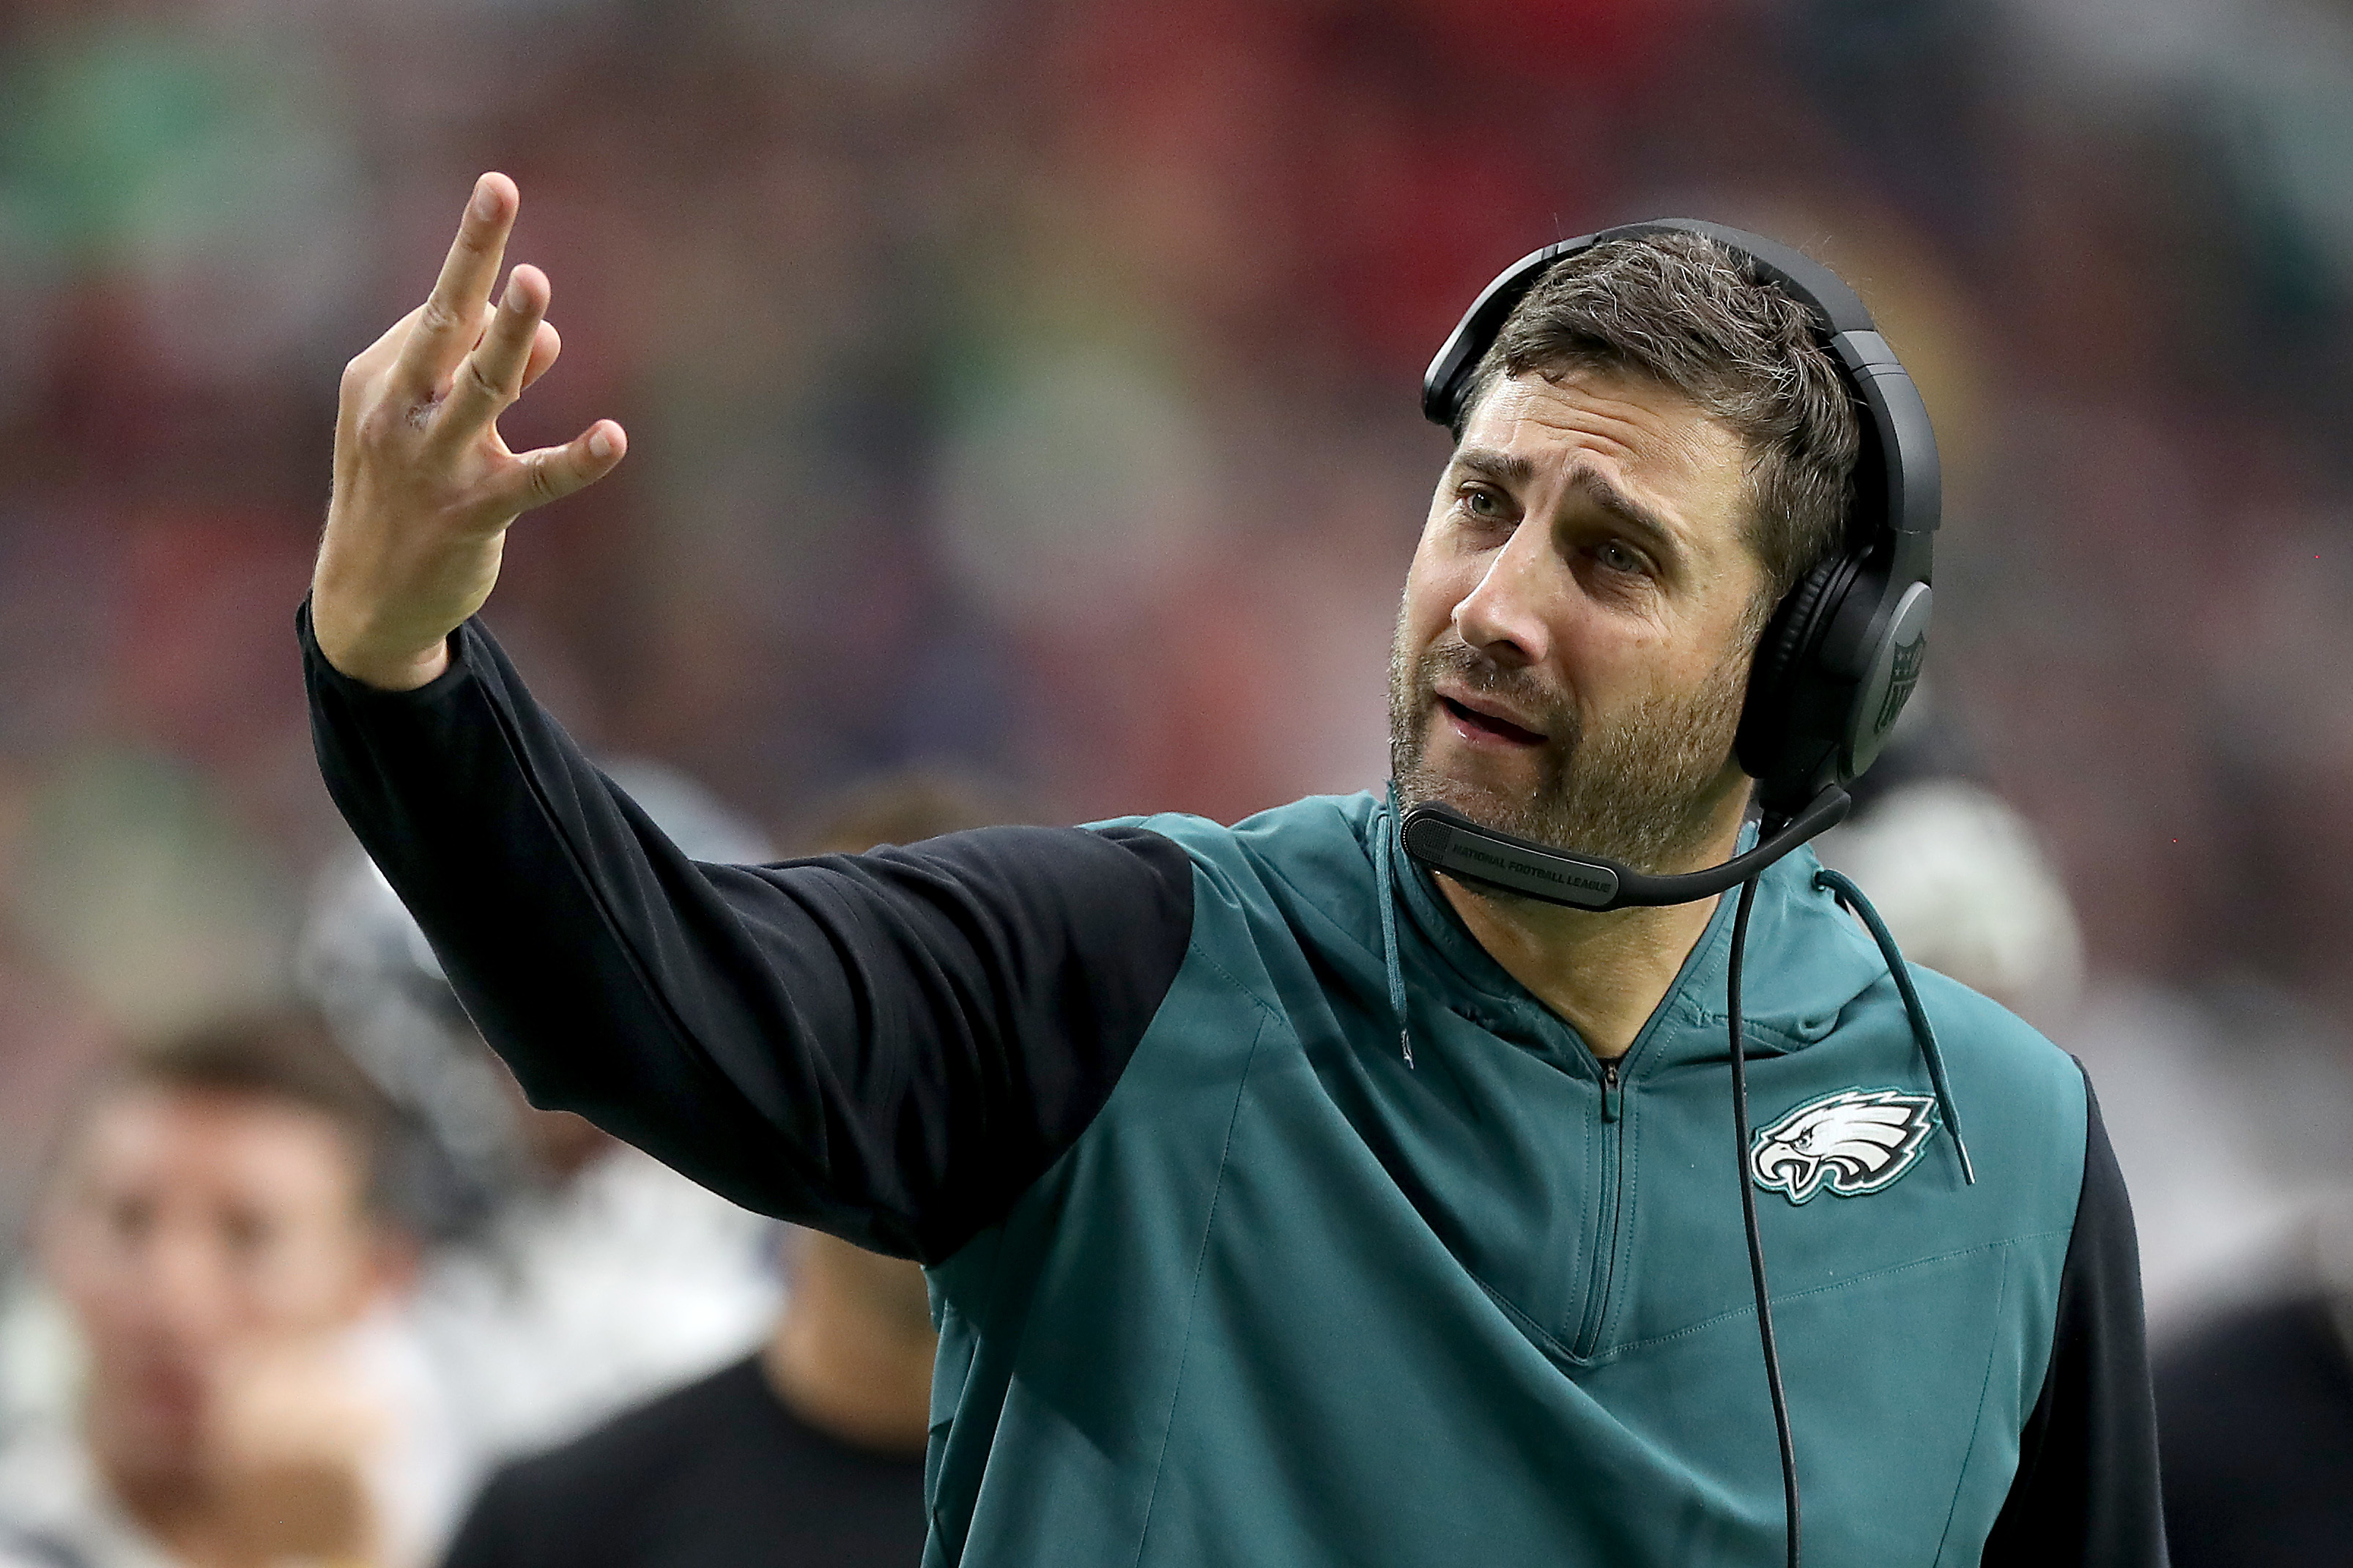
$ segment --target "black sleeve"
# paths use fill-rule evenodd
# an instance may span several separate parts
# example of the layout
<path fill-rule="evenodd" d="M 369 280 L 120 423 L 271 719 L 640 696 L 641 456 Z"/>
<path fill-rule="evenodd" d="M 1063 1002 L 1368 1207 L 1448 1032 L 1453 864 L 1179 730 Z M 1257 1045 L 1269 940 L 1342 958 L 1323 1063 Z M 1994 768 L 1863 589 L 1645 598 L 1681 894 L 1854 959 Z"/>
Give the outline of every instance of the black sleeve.
<path fill-rule="evenodd" d="M 733 1201 L 896 1255 L 939 1261 L 1002 1214 L 1092 1120 L 1172 982 L 1189 940 L 1193 894 L 1190 859 L 1173 841 L 1143 830 L 1002 828 L 952 835 L 919 846 L 753 868 L 698 864 L 684 858 L 533 701 L 491 637 L 473 622 L 452 637 L 450 670 L 417 692 L 386 693 L 343 677 L 319 653 L 305 609 L 300 618 L 315 746 L 331 796 L 426 932 L 469 1013 L 539 1105 L 574 1110 Z"/>
<path fill-rule="evenodd" d="M 2144 1322 L 2136 1233 L 2126 1188 L 2086 1076 L 2087 1127 L 2082 1193 L 2063 1273 L 2051 1360 L 2039 1399 L 2023 1429 L 2018 1474 L 1981 1556 L 1988 1568 L 2163 1568 L 2167 1562 L 2160 1493 L 2156 1416 Z"/>

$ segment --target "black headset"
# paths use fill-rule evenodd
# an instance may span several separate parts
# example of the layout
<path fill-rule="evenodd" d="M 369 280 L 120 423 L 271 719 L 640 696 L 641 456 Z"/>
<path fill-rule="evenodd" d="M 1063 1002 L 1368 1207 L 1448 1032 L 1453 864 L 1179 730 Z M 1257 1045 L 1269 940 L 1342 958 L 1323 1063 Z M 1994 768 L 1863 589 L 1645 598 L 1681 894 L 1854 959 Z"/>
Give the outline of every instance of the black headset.
<path fill-rule="evenodd" d="M 1722 866 L 1685 876 L 1649 877 L 1598 856 L 1568 855 L 1478 826 L 1441 805 L 1418 806 L 1402 824 L 1408 851 L 1429 865 L 1510 891 L 1590 909 L 1683 902 L 1720 893 L 1842 817 L 1849 805 L 1844 787 L 1875 761 L 1920 675 L 1931 616 L 1933 542 L 1940 513 L 1940 471 L 1933 431 L 1918 392 L 1855 292 L 1821 264 L 1762 236 L 1700 221 L 1671 217 L 1614 227 L 1544 247 L 1514 263 L 1482 291 L 1430 365 L 1423 381 L 1423 413 L 1460 438 L 1478 368 L 1513 310 L 1553 266 L 1606 242 L 1667 233 L 1694 234 L 1722 245 L 1808 311 L 1859 407 L 1861 430 L 1852 508 L 1841 546 L 1808 573 L 1781 600 L 1757 643 L 1735 749 L 1742 767 L 1756 779 L 1767 829 L 1757 848 Z"/>

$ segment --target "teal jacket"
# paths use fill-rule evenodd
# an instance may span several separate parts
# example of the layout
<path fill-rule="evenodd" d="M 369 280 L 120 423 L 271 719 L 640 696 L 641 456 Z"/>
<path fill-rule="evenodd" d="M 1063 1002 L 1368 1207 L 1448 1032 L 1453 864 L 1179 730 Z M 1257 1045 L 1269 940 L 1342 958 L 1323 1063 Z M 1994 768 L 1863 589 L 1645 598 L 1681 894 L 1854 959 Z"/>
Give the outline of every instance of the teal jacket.
<path fill-rule="evenodd" d="M 1396 854 L 1391 813 L 1371 795 L 1303 800 L 1236 826 L 1159 816 L 1081 830 L 1003 829 L 763 868 L 683 860 L 533 705 L 486 634 L 467 627 L 450 673 L 417 694 L 373 693 L 310 658 L 315 733 L 330 789 L 431 937 L 470 1010 L 540 1102 L 578 1109 L 736 1199 L 927 1263 L 940 1333 L 929 1466 L 930 1564 L 1770 1564 L 1781 1561 L 1781 1483 L 1743 1237 L 1738 1182 L 1756 1182 L 1812 1565 L 2163 1562 L 2131 1221 L 2084 1080 L 2073 1061 L 2002 1008 L 1932 973 L 1917 975 L 1969 1133 L 1978 1182 L 1964 1184 L 1882 955 L 1793 854 L 1765 875 L 1748 937 L 1745 1001 L 1755 1137 L 1736 1150 L 1727 1092 L 1727 899 L 1627 1055 L 1607 1066 L 1477 945 L 1420 868 Z M 1394 1012 L 1385 904 L 1406 1008 Z"/>

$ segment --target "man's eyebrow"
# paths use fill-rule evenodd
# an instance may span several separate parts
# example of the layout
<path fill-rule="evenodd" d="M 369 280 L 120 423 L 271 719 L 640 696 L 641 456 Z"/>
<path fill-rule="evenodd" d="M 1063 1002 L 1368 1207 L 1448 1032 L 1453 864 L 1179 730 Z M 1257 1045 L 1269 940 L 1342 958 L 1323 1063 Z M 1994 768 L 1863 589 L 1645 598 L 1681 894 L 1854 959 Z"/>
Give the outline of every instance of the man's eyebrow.
<path fill-rule="evenodd" d="M 1453 461 L 1456 468 L 1507 489 L 1525 485 L 1534 476 L 1534 465 L 1528 458 L 1487 447 L 1463 447 L 1456 453 Z"/>
<path fill-rule="evenodd" d="M 1659 512 L 1612 484 L 1607 478 L 1591 468 L 1579 465 L 1568 476 L 1567 483 L 1628 530 L 1641 535 L 1662 558 L 1679 561 L 1688 552 L 1680 531 Z"/>

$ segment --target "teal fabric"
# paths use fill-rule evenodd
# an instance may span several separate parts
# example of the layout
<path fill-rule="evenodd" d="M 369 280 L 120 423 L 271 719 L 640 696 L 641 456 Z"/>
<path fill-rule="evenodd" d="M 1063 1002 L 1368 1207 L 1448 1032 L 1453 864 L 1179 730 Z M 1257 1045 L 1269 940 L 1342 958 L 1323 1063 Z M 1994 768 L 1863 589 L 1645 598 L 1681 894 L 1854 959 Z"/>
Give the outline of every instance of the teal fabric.
<path fill-rule="evenodd" d="M 1176 984 L 1100 1117 L 1012 1212 L 931 1276 L 942 1337 L 930 1464 L 931 1564 L 1281 1565 L 1778 1564 L 1783 1551 L 1779 1474 L 1742 1235 L 1724 1030 L 1730 898 L 1620 1068 L 1623 1089 L 1606 1102 L 1599 1068 L 1579 1039 L 1480 950 L 1415 864 L 1399 854 L 1378 886 L 1375 842 L 1394 829 L 1386 805 L 1358 796 L 1304 800 L 1229 828 L 1182 816 L 1146 819 L 1193 854 L 1198 898 L 1191 949 Z M 1941 1135 L 1888 1187 L 1864 1196 L 1757 1194 L 1814 1568 L 1975 1563 L 2014 1476 L 2020 1430 L 2041 1389 L 2084 1160 L 2085 1095 L 2074 1064 L 2012 1016 L 1940 975 L 1919 973 L 1980 1178 L 1967 1187 Z M 1800 851 L 1766 875 L 1753 918 L 1745 997 L 1757 1121 L 1845 1088 L 1927 1089 L 1898 996 L 1870 939 L 1812 883 L 1813 857 Z M 1384 960 L 1381 903 L 1393 895 L 1414 1062 L 1403 1059 Z"/>

